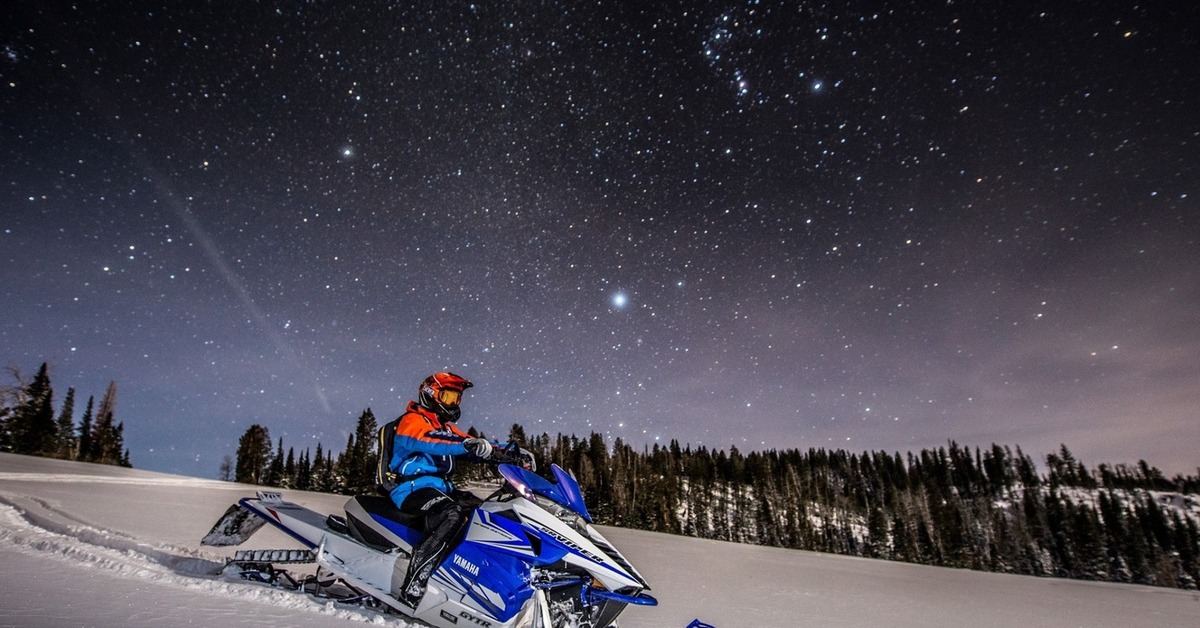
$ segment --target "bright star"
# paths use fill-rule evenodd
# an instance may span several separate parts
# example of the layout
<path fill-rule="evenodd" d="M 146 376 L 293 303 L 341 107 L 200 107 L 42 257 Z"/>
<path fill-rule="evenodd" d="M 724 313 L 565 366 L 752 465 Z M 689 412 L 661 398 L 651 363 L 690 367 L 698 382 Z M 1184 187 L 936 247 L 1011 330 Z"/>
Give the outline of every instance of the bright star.
<path fill-rule="evenodd" d="M 622 292 L 618 292 L 613 294 L 611 298 L 611 302 L 614 308 L 623 309 L 628 303 L 628 298 L 626 294 Z"/>

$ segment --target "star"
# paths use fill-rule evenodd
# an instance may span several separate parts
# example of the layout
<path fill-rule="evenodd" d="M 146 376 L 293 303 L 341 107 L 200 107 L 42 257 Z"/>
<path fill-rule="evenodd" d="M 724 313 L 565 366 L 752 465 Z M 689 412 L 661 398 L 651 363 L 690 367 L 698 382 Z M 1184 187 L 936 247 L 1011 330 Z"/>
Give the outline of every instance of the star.
<path fill-rule="evenodd" d="M 341 448 L 345 425 L 365 407 L 394 414 L 429 373 L 448 368 L 472 379 L 479 393 L 463 422 L 498 436 L 538 406 L 563 434 L 611 433 L 617 416 L 655 416 L 655 435 L 718 448 L 740 439 L 781 449 L 852 435 L 856 448 L 894 450 L 997 443 L 1053 452 L 1063 440 L 1093 463 L 1139 460 L 1187 474 L 1195 470 L 1200 399 L 1179 382 L 1200 381 L 1199 293 L 1200 153 L 1192 111 L 1199 82 L 1186 71 L 1194 3 L 1099 4 L 1086 21 L 1067 13 L 993 12 L 963 2 L 877 12 L 763 0 L 678 12 L 654 2 L 629 13 L 610 4 L 550 1 L 526 11 L 502 2 L 429 12 L 400 3 L 310 3 L 279 14 L 271 4 L 240 3 L 237 14 L 122 10 L 107 3 L 76 3 L 49 28 L 23 10 L 0 47 L 6 142 L 0 142 L 0 274 L 0 365 L 30 372 L 49 360 L 56 391 L 98 396 L 115 379 L 136 466 L 210 476 L 250 423 L 261 423 L 286 441 Z M 1053 33 L 1053 55 L 1036 55 L 1046 34 Z M 869 415 L 853 402 L 872 390 Z M 211 420 L 230 430 L 187 430 Z"/>

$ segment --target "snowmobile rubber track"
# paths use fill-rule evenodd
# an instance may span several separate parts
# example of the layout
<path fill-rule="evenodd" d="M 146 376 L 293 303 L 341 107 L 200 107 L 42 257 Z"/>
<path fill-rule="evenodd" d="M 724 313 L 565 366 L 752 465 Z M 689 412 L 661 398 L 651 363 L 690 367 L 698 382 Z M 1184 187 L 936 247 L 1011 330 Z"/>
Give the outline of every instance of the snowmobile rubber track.
<path fill-rule="evenodd" d="M 259 564 L 263 563 L 278 564 L 297 564 L 316 563 L 316 555 L 311 550 L 303 549 L 267 549 L 265 550 L 239 550 L 228 562 L 236 564 L 248 563 Z"/>

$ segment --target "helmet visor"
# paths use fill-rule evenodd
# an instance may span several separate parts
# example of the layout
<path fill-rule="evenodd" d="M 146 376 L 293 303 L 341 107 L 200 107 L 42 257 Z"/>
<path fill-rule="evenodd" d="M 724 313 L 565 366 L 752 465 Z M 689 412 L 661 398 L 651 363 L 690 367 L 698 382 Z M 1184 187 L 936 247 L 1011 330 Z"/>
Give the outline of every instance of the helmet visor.
<path fill-rule="evenodd" d="M 435 391 L 433 395 L 436 401 L 445 406 L 455 406 L 459 405 L 462 395 L 461 391 L 446 388 L 442 388 Z"/>

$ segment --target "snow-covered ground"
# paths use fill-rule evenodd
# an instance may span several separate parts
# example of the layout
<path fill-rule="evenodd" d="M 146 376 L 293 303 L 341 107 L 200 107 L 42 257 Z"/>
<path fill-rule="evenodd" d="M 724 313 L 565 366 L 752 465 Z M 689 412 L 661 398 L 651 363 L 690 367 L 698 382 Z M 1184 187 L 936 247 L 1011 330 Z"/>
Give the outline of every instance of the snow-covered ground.
<path fill-rule="evenodd" d="M 0 454 L 0 560 L 5 578 L 0 586 L 0 626 L 88 626 L 160 628 L 165 625 L 230 626 L 419 626 L 396 617 L 321 603 L 299 594 L 212 576 L 235 549 L 201 547 L 198 541 L 230 504 L 254 491 L 253 487 L 129 469 Z M 641 570 L 661 602 L 657 608 L 632 608 L 623 615 L 623 627 L 683 628 L 696 617 L 718 628 L 834 626 L 1071 627 L 1200 627 L 1200 593 L 1165 589 L 981 573 L 727 543 L 616 529 L 603 529 L 604 534 Z M 285 497 L 320 511 L 338 512 L 346 497 L 289 491 Z M 268 526 L 253 537 L 246 547 L 296 548 L 296 544 Z"/>

